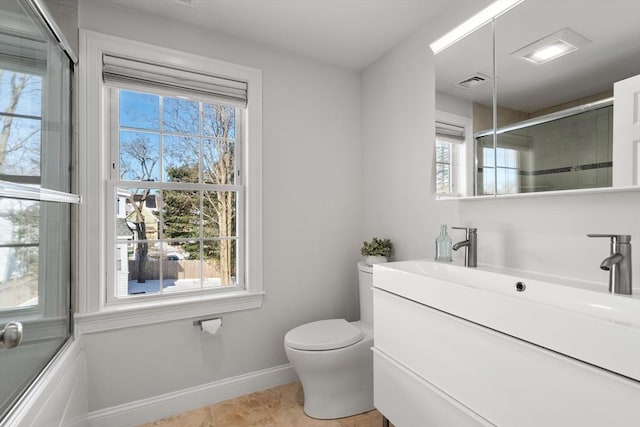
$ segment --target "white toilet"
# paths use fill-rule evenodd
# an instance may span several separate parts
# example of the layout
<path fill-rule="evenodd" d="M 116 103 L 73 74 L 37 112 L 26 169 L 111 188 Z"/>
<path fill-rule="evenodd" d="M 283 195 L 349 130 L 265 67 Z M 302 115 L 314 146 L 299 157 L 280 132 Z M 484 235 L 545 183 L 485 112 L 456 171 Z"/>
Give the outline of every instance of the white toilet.
<path fill-rule="evenodd" d="M 363 263 L 358 263 L 359 277 L 360 320 L 350 323 L 343 319 L 332 319 L 313 322 L 294 328 L 285 335 L 284 343 L 287 356 L 298 376 L 304 390 L 304 412 L 311 417 L 319 419 L 332 419 L 350 416 L 373 410 L 373 364 L 372 360 L 373 334 L 373 299 L 371 290 L 373 275 L 372 267 Z"/>

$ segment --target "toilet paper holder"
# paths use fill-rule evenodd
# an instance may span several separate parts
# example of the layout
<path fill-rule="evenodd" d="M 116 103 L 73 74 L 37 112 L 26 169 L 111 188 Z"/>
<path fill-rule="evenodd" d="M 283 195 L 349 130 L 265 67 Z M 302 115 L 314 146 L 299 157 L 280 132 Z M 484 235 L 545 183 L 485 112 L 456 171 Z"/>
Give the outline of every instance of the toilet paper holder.
<path fill-rule="evenodd" d="M 220 327 L 222 326 L 223 322 L 223 321 L 222 317 L 215 317 L 211 318 L 208 318 L 196 320 L 193 321 L 193 325 L 194 327 L 197 326 L 199 327 L 201 331 L 203 330 L 202 325 L 203 322 L 205 322 L 213 320 L 220 320 Z"/>

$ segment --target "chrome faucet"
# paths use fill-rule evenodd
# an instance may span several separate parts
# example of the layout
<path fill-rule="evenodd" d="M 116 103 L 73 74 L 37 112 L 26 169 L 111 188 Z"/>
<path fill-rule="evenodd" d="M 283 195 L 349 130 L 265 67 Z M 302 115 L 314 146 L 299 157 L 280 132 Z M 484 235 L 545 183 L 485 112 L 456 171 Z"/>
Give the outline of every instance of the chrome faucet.
<path fill-rule="evenodd" d="M 456 229 L 465 230 L 465 240 L 455 243 L 451 248 L 456 251 L 462 247 L 465 247 L 465 266 L 470 267 L 477 267 L 477 228 L 457 227 L 452 227 L 452 229 Z"/>
<path fill-rule="evenodd" d="M 632 293 L 632 272 L 630 235 L 596 234 L 587 234 L 588 237 L 601 237 L 610 238 L 610 255 L 601 262 L 600 267 L 602 270 L 609 271 L 609 293 L 629 295 Z"/>

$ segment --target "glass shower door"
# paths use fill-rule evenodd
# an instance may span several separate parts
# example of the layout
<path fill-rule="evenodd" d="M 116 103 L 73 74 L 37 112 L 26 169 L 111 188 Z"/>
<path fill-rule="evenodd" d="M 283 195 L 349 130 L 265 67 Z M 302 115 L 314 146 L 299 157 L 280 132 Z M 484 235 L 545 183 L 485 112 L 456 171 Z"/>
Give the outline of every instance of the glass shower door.
<path fill-rule="evenodd" d="M 73 206 L 80 199 L 71 193 L 71 92 L 72 64 L 50 35 L 47 27 L 42 24 L 31 2 L 24 0 L 5 0 L 0 5 L 0 423 L 15 403 L 51 360 L 70 336 L 71 242 L 72 231 L 71 220 Z"/>

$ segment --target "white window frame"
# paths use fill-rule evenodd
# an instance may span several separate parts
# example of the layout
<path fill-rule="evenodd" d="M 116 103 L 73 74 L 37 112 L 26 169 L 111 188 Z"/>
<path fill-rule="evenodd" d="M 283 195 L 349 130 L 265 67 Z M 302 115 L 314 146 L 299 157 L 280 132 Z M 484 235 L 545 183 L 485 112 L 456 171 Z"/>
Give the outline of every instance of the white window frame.
<path fill-rule="evenodd" d="M 80 30 L 79 109 L 79 186 L 84 202 L 79 211 L 79 267 L 78 312 L 75 317 L 80 332 L 91 332 L 256 308 L 262 305 L 264 293 L 262 275 L 262 74 L 260 70 L 157 46 L 85 30 Z M 248 100 L 242 133 L 245 137 L 243 156 L 237 161 L 242 162 L 245 211 L 244 229 L 245 233 L 245 278 L 244 289 L 224 292 L 200 293 L 179 293 L 161 298 L 141 298 L 113 303 L 108 303 L 106 282 L 109 268 L 107 252 L 113 239 L 107 235 L 112 214 L 108 209 L 108 187 L 110 150 L 108 112 L 108 89 L 102 81 L 102 58 L 104 53 L 119 55 L 206 73 L 246 82 L 248 86 Z"/>

